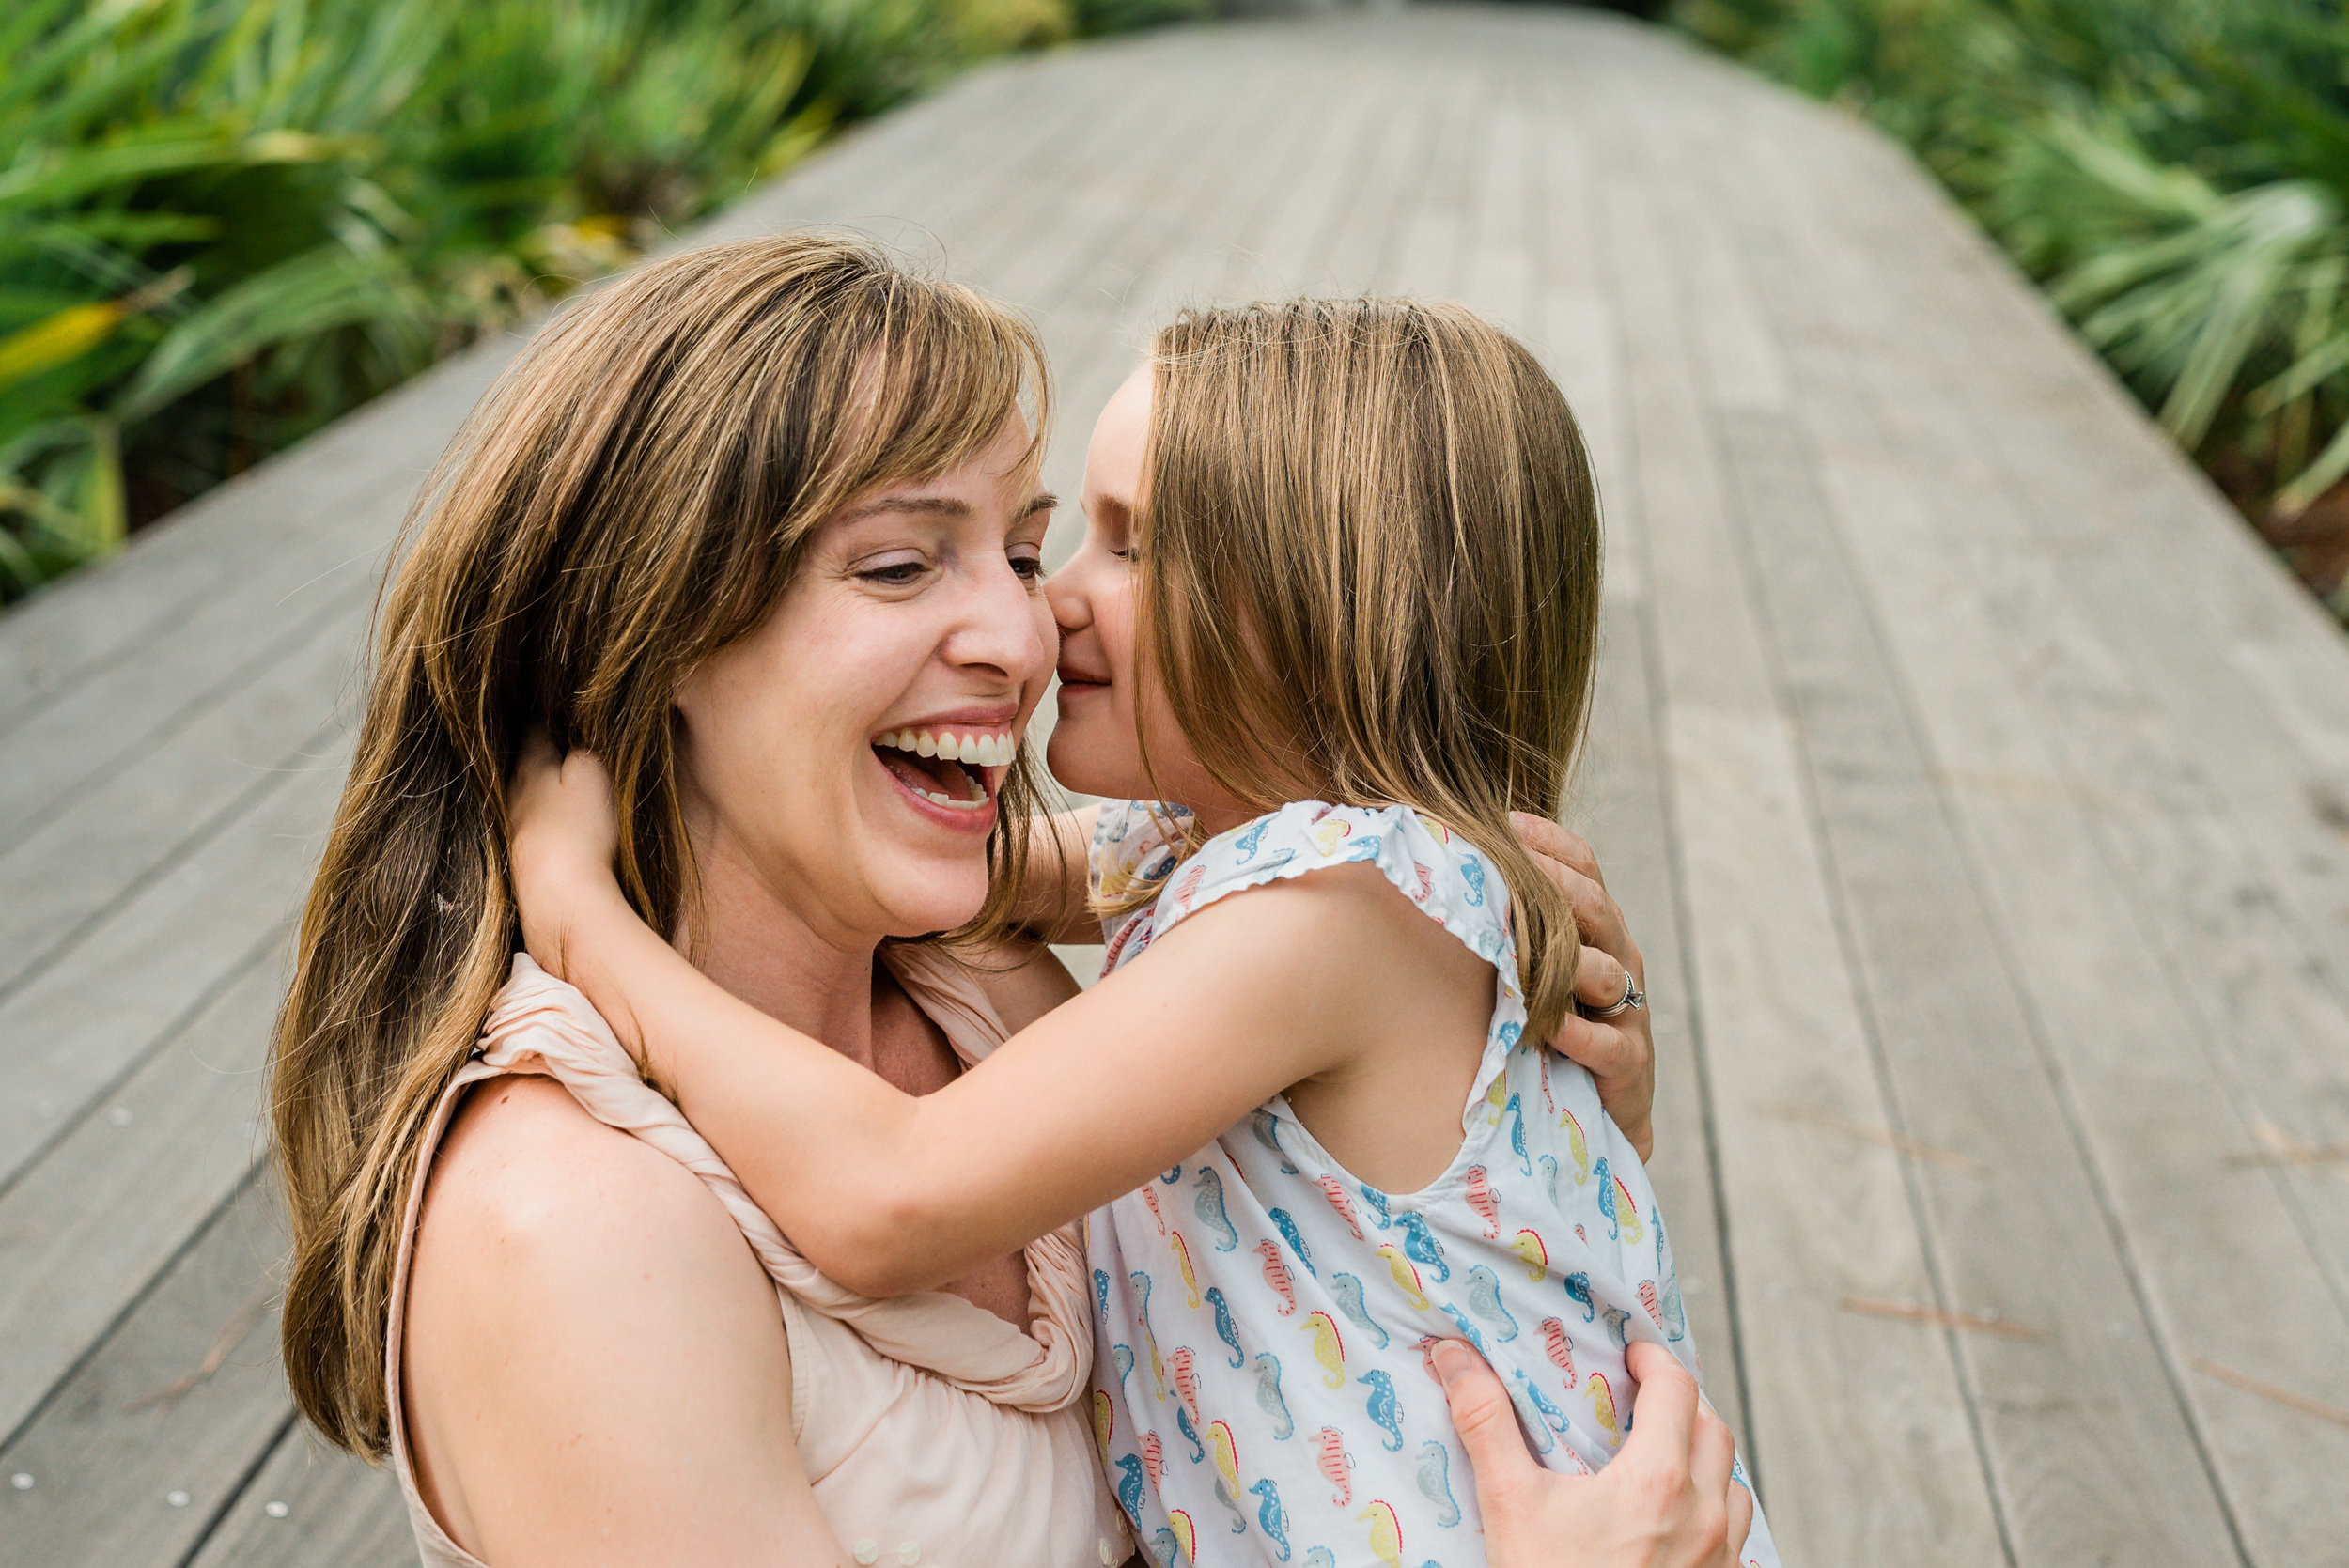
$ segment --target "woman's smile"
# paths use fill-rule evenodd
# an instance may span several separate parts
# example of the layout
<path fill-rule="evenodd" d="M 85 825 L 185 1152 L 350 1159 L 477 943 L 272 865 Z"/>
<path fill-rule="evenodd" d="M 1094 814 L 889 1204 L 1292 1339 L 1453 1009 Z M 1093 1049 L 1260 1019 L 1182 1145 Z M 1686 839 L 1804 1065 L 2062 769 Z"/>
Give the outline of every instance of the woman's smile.
<path fill-rule="evenodd" d="M 957 831 L 983 834 L 992 830 L 997 816 L 995 801 L 1019 745 L 1019 736 L 1012 726 L 1019 713 L 1016 707 L 960 710 L 885 729 L 871 741 L 873 754 L 912 810 L 926 818 Z"/>

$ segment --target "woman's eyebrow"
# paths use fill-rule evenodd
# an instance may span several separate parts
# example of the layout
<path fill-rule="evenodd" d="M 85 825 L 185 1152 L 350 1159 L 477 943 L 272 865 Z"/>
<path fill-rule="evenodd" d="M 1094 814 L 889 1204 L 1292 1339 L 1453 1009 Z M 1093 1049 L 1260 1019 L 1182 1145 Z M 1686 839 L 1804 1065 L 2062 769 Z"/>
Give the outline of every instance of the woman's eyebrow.
<path fill-rule="evenodd" d="M 1020 520 L 1038 513 L 1057 509 L 1060 504 L 1059 499 L 1055 494 L 1048 491 L 1036 493 L 1019 513 Z"/>
<path fill-rule="evenodd" d="M 952 497 L 882 496 L 858 505 L 839 515 L 843 522 L 888 513 L 969 517 L 972 510 L 967 502 Z"/>

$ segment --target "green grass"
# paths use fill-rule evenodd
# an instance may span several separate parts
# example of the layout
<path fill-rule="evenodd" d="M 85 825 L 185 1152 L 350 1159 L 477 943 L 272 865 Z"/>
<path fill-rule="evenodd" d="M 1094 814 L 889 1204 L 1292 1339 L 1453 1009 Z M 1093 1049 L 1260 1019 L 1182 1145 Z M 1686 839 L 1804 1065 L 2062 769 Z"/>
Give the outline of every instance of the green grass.
<path fill-rule="evenodd" d="M 1679 24 L 1807 92 L 1848 104 L 1907 143 L 2047 289 L 2054 302 L 2336 611 L 2349 614 L 2349 13 L 2335 0 L 1680 0 Z"/>
<path fill-rule="evenodd" d="M 1200 12 L 1203 0 L 19 0 L 0 16 L 0 601 L 118 547 L 129 532 L 454 350 L 630 260 L 679 225 L 792 164 L 842 121 L 875 113 L 981 55 Z"/>

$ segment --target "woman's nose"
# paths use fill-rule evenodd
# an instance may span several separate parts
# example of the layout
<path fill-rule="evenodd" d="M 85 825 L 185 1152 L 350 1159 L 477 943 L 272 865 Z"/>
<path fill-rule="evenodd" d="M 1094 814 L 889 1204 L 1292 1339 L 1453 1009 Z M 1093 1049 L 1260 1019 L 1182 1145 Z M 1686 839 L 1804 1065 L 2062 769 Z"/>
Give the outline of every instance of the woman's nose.
<path fill-rule="evenodd" d="M 996 669 L 1014 681 L 1022 683 L 1053 668 L 1058 659 L 1057 638 L 1046 636 L 1035 612 L 1033 583 L 1020 578 L 1007 561 L 976 582 L 966 603 L 966 612 L 946 651 L 955 663 Z"/>

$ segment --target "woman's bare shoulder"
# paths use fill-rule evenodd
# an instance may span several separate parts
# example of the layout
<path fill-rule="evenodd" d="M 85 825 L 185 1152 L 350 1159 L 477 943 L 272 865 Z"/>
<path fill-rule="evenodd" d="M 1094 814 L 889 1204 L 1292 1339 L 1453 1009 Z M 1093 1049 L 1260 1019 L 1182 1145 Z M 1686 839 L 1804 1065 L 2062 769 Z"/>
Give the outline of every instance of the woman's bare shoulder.
<path fill-rule="evenodd" d="M 557 1082 L 512 1076 L 477 1087 L 455 1121 L 430 1174 L 406 1305 L 404 1384 L 410 1434 L 426 1496 L 443 1524 L 470 1549 L 556 1536 L 579 1523 L 583 1498 L 604 1499 L 588 1512 L 622 1533 L 654 1514 L 614 1507 L 685 1453 L 754 1486 L 753 1462 L 793 1470 L 788 1347 L 772 1286 L 724 1210 L 692 1172 L 642 1141 L 596 1121 Z M 553 1453 L 561 1462 L 517 1467 L 514 1455 Z"/>

